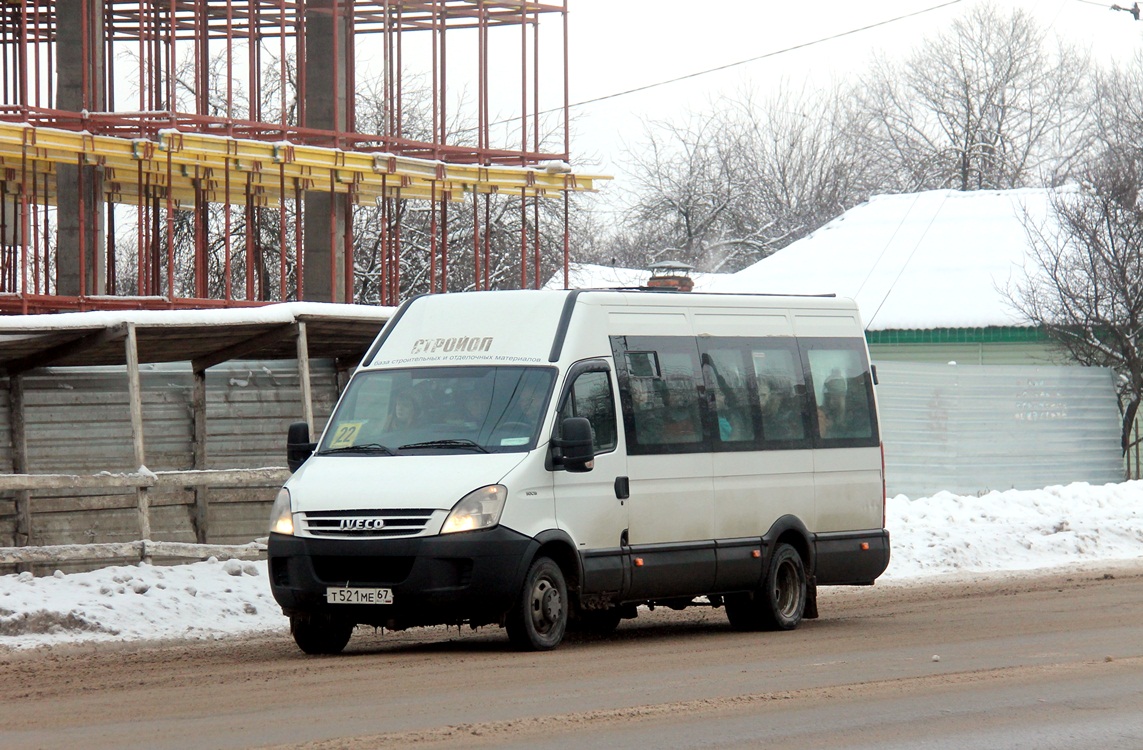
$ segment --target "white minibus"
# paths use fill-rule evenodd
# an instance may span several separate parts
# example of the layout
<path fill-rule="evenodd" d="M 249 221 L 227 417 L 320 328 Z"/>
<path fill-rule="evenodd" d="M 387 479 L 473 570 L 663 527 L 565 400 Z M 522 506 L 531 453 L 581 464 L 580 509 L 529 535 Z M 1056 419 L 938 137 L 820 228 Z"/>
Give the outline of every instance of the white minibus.
<path fill-rule="evenodd" d="M 816 614 L 818 585 L 871 585 L 889 563 L 889 536 L 884 527 L 884 473 L 874 385 L 859 313 L 853 301 L 831 297 L 699 294 L 666 290 L 476 291 L 416 297 L 399 307 L 350 379 L 319 440 L 312 444 L 305 423 L 292 424 L 286 446 L 292 474 L 274 502 L 268 548 L 270 585 L 305 653 L 340 653 L 358 624 L 395 629 L 442 624 L 499 625 L 520 649 L 556 648 L 569 628 L 608 632 L 643 606 L 720 606 L 737 629 L 791 629 Z"/>

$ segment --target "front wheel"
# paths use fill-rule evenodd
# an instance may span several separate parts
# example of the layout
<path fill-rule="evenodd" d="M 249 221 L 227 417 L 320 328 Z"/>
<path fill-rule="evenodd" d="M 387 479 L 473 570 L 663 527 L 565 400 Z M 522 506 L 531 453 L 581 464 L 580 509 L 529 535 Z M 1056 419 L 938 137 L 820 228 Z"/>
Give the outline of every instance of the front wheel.
<path fill-rule="evenodd" d="M 807 603 L 807 581 L 803 561 L 797 551 L 791 545 L 783 543 L 776 547 L 761 588 L 756 592 L 727 596 L 725 602 L 727 616 L 732 626 L 741 630 L 790 630 L 796 628 L 802 619 Z"/>
<path fill-rule="evenodd" d="M 523 587 L 507 617 L 506 628 L 510 640 L 518 649 L 535 651 L 552 649 L 559 645 L 565 634 L 568 622 L 567 593 L 565 578 L 559 566 L 550 558 L 542 557 L 534 561 L 526 575 Z"/>
<path fill-rule="evenodd" d="M 291 633 L 297 645 L 304 653 L 314 655 L 330 655 L 340 653 L 348 643 L 354 627 L 353 623 L 335 618 L 328 615 L 310 614 L 312 615 L 290 615 Z"/>

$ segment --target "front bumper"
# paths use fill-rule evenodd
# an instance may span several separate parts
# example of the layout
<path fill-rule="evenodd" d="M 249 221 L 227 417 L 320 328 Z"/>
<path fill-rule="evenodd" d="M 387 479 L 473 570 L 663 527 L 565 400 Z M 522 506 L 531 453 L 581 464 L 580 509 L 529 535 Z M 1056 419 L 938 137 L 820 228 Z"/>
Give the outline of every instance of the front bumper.
<path fill-rule="evenodd" d="M 394 628 L 466 622 L 477 625 L 499 622 L 520 591 L 527 566 L 539 545 L 533 539 L 502 527 L 487 530 L 426 537 L 373 540 L 312 538 L 270 534 L 268 546 L 269 576 L 273 595 L 287 615 L 329 614 L 361 624 Z M 326 602 L 326 588 L 332 586 L 391 588 L 393 605 L 331 605 Z"/>

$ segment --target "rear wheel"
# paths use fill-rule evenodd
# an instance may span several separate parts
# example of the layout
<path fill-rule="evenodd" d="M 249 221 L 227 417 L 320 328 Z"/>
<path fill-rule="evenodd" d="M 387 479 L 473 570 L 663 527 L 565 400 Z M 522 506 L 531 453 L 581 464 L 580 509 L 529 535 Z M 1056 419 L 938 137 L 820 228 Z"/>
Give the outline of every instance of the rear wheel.
<path fill-rule="evenodd" d="M 353 623 L 322 614 L 310 614 L 308 615 L 291 615 L 290 620 L 291 633 L 297 645 L 304 653 L 314 655 L 326 655 L 340 653 L 348 643 L 354 627 Z"/>
<path fill-rule="evenodd" d="M 568 621 L 567 594 L 565 577 L 557 564 L 549 558 L 541 557 L 533 562 L 525 578 L 524 584 L 516 602 L 508 614 L 506 629 L 511 642 L 522 650 L 549 650 L 559 645 L 565 634 Z"/>
<path fill-rule="evenodd" d="M 727 596 L 725 602 L 727 617 L 733 627 L 742 630 L 790 630 L 796 628 L 802 619 L 807 602 L 807 581 L 803 562 L 797 551 L 790 545 L 783 543 L 776 547 L 761 588 L 756 592 Z"/>

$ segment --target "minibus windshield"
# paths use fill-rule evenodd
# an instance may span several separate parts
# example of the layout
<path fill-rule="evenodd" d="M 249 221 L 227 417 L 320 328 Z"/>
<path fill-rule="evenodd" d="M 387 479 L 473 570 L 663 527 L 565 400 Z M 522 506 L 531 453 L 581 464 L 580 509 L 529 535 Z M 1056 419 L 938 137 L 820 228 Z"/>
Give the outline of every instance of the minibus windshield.
<path fill-rule="evenodd" d="M 393 369 L 360 372 L 353 378 L 330 421 L 317 454 L 322 455 L 371 455 L 378 456 L 444 453 L 520 452 L 530 450 L 536 444 L 555 376 L 552 368 L 500 366 L 470 366 L 462 367 Z"/>

